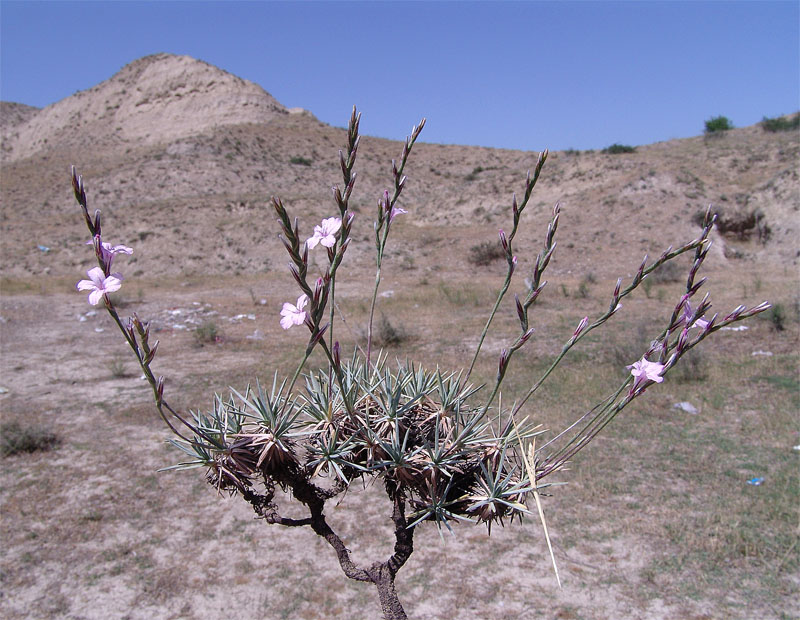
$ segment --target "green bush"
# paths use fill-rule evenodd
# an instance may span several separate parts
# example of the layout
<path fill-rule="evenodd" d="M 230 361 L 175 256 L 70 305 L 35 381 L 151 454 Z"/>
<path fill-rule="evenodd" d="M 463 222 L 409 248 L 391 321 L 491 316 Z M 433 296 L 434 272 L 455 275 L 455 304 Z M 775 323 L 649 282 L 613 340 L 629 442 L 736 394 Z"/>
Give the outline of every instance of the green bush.
<path fill-rule="evenodd" d="M 728 118 L 724 116 L 717 116 L 705 121 L 705 134 L 715 134 L 732 129 L 734 126 Z"/>
<path fill-rule="evenodd" d="M 312 160 L 301 156 L 295 156 L 290 159 L 290 163 L 295 165 L 312 166 Z"/>
<path fill-rule="evenodd" d="M 43 427 L 34 425 L 23 426 L 17 422 L 11 422 L 0 425 L 0 455 L 8 456 L 20 453 L 30 453 L 38 451 L 47 451 L 57 446 L 61 441 L 54 433 Z"/>
<path fill-rule="evenodd" d="M 615 143 L 610 146 L 603 149 L 601 153 L 608 154 L 613 154 L 632 153 L 636 151 L 636 148 L 632 146 Z"/>
<path fill-rule="evenodd" d="M 796 130 L 800 127 L 800 114 L 796 114 L 790 118 L 786 116 L 775 117 L 773 118 L 764 117 L 760 124 L 763 129 L 768 132 L 772 132 Z"/>
<path fill-rule="evenodd" d="M 478 174 L 479 174 L 485 170 L 482 166 L 476 166 L 467 176 L 466 174 L 465 180 L 471 182 L 477 179 Z"/>
<path fill-rule="evenodd" d="M 787 318 L 786 312 L 782 304 L 776 302 L 766 314 L 767 317 L 775 331 L 780 332 L 785 330 Z"/>
<path fill-rule="evenodd" d="M 195 340 L 195 344 L 201 348 L 204 344 L 212 344 L 216 342 L 219 335 L 218 329 L 215 323 L 211 321 L 207 321 L 200 325 L 193 333 Z"/>

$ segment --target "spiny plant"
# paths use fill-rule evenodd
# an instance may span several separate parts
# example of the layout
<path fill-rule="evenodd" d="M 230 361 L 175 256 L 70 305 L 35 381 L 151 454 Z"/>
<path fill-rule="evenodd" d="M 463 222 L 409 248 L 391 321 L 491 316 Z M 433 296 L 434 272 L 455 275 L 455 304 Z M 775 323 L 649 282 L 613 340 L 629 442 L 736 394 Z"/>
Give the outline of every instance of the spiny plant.
<path fill-rule="evenodd" d="M 606 309 L 581 320 L 548 367 L 510 407 L 501 400 L 501 388 L 517 352 L 533 338 L 532 311 L 547 283 L 543 278 L 554 253 L 561 209 L 556 203 L 530 276 L 514 298 L 519 328 L 500 353 L 494 381 L 480 386 L 470 381 L 488 332 L 512 283 L 517 264 L 513 243 L 549 152 L 540 153 L 532 174 L 528 172 L 521 200 L 512 196 L 510 232 L 499 231 L 499 243 L 506 273 L 467 369 L 428 369 L 411 361 L 391 365 L 383 352 L 374 350 L 373 322 L 388 240 L 397 217 L 408 212 L 399 203 L 407 181 L 404 170 L 426 120 L 414 127 L 397 160 L 391 162 L 391 186 L 379 197 L 373 229 L 377 263 L 364 345 L 347 353 L 336 337 L 336 282 L 348 248 L 355 216 L 348 203 L 355 188 L 360 116 L 354 108 L 350 119 L 345 150 L 338 152 L 343 183 L 333 187 L 334 215 L 323 220 L 304 241 L 299 225 L 278 197 L 271 200 L 299 293 L 296 303 L 283 303 L 280 322 L 283 329 L 304 328 L 309 333 L 293 374 L 215 396 L 209 412 L 178 412 L 166 399 L 164 378 L 155 376 L 151 367 L 159 342 L 151 342 L 150 325 L 136 314 L 121 319 L 109 294 L 121 288 L 122 276 L 111 269 L 117 254 L 131 254 L 132 248 L 103 242 L 99 210 L 90 216 L 83 178 L 72 168 L 72 186 L 87 225 L 98 263 L 78 285 L 93 305 L 103 304 L 130 347 L 150 385 L 158 413 L 175 437 L 170 442 L 184 453 L 186 459 L 169 469 L 205 468 L 207 481 L 217 490 L 241 497 L 265 522 L 291 528 L 307 527 L 330 544 L 346 577 L 376 586 L 384 619 L 407 618 L 395 588 L 395 576 L 412 554 L 415 528 L 434 522 L 442 534 L 461 521 L 491 525 L 519 520 L 536 509 L 558 578 L 540 496 L 554 477 L 626 407 L 655 383 L 661 383 L 684 355 L 720 329 L 768 309 L 766 302 L 749 309 L 741 305 L 726 315 L 707 318 L 711 305 L 708 296 L 693 302 L 706 279 L 697 277 L 711 245 L 709 237 L 715 217 L 707 210 L 699 237 L 676 249 L 669 248 L 654 262 L 645 257 L 630 282 L 617 281 Z M 630 376 L 567 427 L 544 438 L 542 425 L 525 414 L 523 409 L 559 364 L 587 335 L 617 315 L 621 302 L 659 268 L 685 253 L 694 255 L 683 293 L 676 299 L 669 321 L 630 367 Z M 388 498 L 395 547 L 391 556 L 364 567 L 355 564 L 344 541 L 329 525 L 324 506 L 358 483 L 378 482 Z M 302 505 L 307 516 L 292 519 L 280 513 L 276 494 Z M 309 274 L 309 253 L 321 249 L 325 255 L 320 275 Z M 308 359 L 316 349 L 324 354 L 324 368 L 307 369 Z"/>

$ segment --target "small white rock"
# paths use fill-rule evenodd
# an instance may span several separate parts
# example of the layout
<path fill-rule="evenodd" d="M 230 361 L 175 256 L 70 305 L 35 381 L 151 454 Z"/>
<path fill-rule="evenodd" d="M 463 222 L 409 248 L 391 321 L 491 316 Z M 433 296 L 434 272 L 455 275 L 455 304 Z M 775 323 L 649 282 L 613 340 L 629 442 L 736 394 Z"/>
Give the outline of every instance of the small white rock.
<path fill-rule="evenodd" d="M 687 413 L 694 415 L 698 414 L 698 409 L 688 401 L 681 401 L 673 405 L 673 408 L 678 409 Z"/>

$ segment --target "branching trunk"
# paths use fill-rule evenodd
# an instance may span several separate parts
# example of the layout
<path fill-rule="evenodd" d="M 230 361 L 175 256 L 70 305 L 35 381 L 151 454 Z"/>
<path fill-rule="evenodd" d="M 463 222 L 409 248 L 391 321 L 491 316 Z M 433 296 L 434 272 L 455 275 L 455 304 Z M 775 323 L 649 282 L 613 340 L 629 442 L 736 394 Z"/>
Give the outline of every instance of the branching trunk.
<path fill-rule="evenodd" d="M 384 562 L 377 562 L 368 569 L 359 568 L 352 560 L 344 543 L 328 524 L 323 512 L 325 502 L 333 493 L 323 490 L 309 481 L 299 472 L 284 473 L 280 481 L 292 488 L 293 495 L 309 508 L 310 517 L 302 519 L 283 518 L 277 511 L 277 506 L 272 502 L 273 486 L 268 482 L 266 495 L 260 495 L 249 490 L 243 490 L 244 498 L 252 505 L 256 513 L 269 523 L 293 527 L 310 526 L 315 533 L 326 540 L 336 553 L 340 566 L 347 577 L 357 581 L 373 583 L 377 588 L 384 620 L 407 620 L 407 616 L 399 600 L 395 587 L 395 576 L 413 552 L 413 528 L 409 528 L 405 515 L 405 496 L 393 485 L 387 485 L 386 491 L 393 502 L 392 520 L 395 526 L 395 543 L 393 555 Z"/>
<path fill-rule="evenodd" d="M 373 582 L 377 587 L 383 614 L 385 620 L 407 620 L 407 616 L 400 602 L 395 589 L 394 580 L 395 575 L 389 568 L 388 563 L 384 563 L 379 566 L 377 571 L 372 569 L 369 571 Z"/>

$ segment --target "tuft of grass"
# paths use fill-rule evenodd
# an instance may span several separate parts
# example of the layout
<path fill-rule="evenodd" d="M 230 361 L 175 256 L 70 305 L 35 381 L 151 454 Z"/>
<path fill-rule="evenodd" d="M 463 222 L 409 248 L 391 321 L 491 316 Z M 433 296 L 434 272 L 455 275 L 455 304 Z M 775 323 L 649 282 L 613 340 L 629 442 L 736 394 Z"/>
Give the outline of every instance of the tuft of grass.
<path fill-rule="evenodd" d="M 409 335 L 406 329 L 399 323 L 394 324 L 384 315 L 382 315 L 375 334 L 373 336 L 373 342 L 381 347 L 395 347 L 401 345 L 409 339 Z"/>
<path fill-rule="evenodd" d="M 670 378 L 674 379 L 677 383 L 702 382 L 708 378 L 708 372 L 709 364 L 705 354 L 702 349 L 698 347 L 685 354 L 680 363 L 670 373 Z"/>
<path fill-rule="evenodd" d="M 772 386 L 787 390 L 791 392 L 800 392 L 800 381 L 795 377 L 783 375 L 762 375 L 760 376 L 756 376 L 751 379 L 754 381 L 762 381 L 767 383 Z"/>
<path fill-rule="evenodd" d="M 787 318 L 786 312 L 782 304 L 776 302 L 765 315 L 766 319 L 769 320 L 772 327 L 776 332 L 781 332 L 785 330 Z"/>
<path fill-rule="evenodd" d="M 479 266 L 485 266 L 496 260 L 503 258 L 504 254 L 501 246 L 497 243 L 490 242 L 486 241 L 471 247 L 468 257 L 468 261 L 473 264 Z"/>
<path fill-rule="evenodd" d="M 605 148 L 600 151 L 604 154 L 617 154 L 632 153 L 636 151 L 636 147 L 633 146 L 616 143 Z"/>
<path fill-rule="evenodd" d="M 212 344 L 216 342 L 219 336 L 218 328 L 213 321 L 207 321 L 202 324 L 193 332 L 195 343 L 198 347 L 202 347 L 205 344 Z"/>
<path fill-rule="evenodd" d="M 301 156 L 295 156 L 289 159 L 291 164 L 295 165 L 310 166 L 313 164 L 312 160 Z"/>
<path fill-rule="evenodd" d="M 477 175 L 486 170 L 481 166 L 476 166 L 465 178 L 466 181 L 471 182 L 477 179 Z"/>
<path fill-rule="evenodd" d="M 123 378 L 127 376 L 126 368 L 124 362 L 120 359 L 115 359 L 110 366 L 111 373 L 114 378 Z"/>
<path fill-rule="evenodd" d="M 648 275 L 653 284 L 664 284 L 681 282 L 686 278 L 680 266 L 674 262 L 669 262 L 662 265 L 655 271 Z"/>
<path fill-rule="evenodd" d="M 59 436 L 43 426 L 31 425 L 24 426 L 15 421 L 0 425 L 0 454 L 5 457 L 21 453 L 31 453 L 39 451 L 47 451 L 56 447 L 60 442 Z"/>

